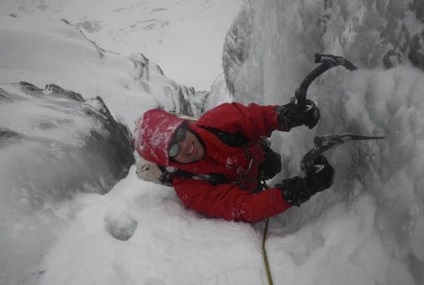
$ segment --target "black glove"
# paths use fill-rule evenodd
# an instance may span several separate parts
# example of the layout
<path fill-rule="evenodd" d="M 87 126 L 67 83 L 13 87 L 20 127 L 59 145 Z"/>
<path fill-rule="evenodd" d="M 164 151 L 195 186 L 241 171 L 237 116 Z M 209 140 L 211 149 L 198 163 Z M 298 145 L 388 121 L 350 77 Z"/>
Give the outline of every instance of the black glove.
<path fill-rule="evenodd" d="M 322 191 L 328 188 L 332 185 L 334 177 L 334 168 L 330 165 L 328 161 L 323 155 L 319 155 L 313 162 L 313 166 L 306 170 L 306 178 L 308 186 L 318 192 Z"/>
<path fill-rule="evenodd" d="M 278 118 L 281 127 L 288 129 L 299 126 L 304 125 L 312 129 L 318 122 L 320 118 L 320 112 L 318 108 L 314 102 L 310 100 L 306 99 L 306 108 L 302 110 L 300 109 L 299 105 L 294 102 L 289 103 L 282 106 L 277 107 Z"/>
<path fill-rule="evenodd" d="M 314 160 L 314 166 L 310 169 L 308 169 L 304 178 L 299 177 L 295 177 L 288 179 L 284 180 L 280 183 L 274 186 L 280 189 L 284 199 L 290 204 L 294 206 L 299 206 L 306 201 L 315 194 L 324 190 L 328 188 L 332 185 L 334 176 L 334 170 L 325 157 L 321 155 Z"/>

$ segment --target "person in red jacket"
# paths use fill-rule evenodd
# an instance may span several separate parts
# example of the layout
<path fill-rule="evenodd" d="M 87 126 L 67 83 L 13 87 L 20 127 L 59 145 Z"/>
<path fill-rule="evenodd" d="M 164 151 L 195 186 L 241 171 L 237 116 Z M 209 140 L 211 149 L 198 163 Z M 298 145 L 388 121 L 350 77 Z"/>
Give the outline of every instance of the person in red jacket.
<path fill-rule="evenodd" d="M 171 174 L 171 182 L 178 196 L 187 207 L 210 217 L 217 217 L 232 221 L 257 222 L 283 212 L 292 206 L 299 206 L 313 195 L 328 188 L 332 185 L 334 170 L 322 155 L 313 162 L 319 170 L 308 170 L 305 177 L 295 177 L 286 179 L 272 187 L 258 191 L 261 184 L 263 169 L 267 169 L 266 152 L 261 137 L 269 137 L 274 130 L 288 131 L 294 127 L 303 125 L 313 128 L 320 118 L 318 107 L 308 99 L 306 110 L 299 110 L 295 102 L 280 106 L 262 106 L 252 103 L 247 106 L 237 103 L 225 103 L 206 112 L 196 121 L 188 121 L 160 109 L 153 109 L 146 112 L 137 123 L 134 139 L 134 146 L 140 157 L 164 167 L 172 167 L 194 175 L 181 175 L 177 172 Z M 244 139 L 244 146 L 231 146 L 220 138 L 216 130 L 227 136 L 238 135 Z M 202 178 L 212 174 L 226 178 L 217 184 Z M 281 162 L 277 168 L 281 170 Z"/>

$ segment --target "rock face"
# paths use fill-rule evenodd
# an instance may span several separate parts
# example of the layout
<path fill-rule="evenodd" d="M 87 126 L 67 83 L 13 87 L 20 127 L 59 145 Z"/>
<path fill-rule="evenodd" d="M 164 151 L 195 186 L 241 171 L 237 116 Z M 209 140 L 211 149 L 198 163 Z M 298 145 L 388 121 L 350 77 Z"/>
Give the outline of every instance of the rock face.
<path fill-rule="evenodd" d="M 243 5 L 239 13 L 234 20 L 226 36 L 223 48 L 223 52 L 222 56 L 223 66 L 227 87 L 231 94 L 235 94 L 235 82 L 244 63 L 249 58 L 252 47 L 254 7 L 252 1 L 246 0 Z"/>
<path fill-rule="evenodd" d="M 73 178 L 72 187 L 66 187 L 68 192 L 80 190 L 106 193 L 115 182 L 126 176 L 129 168 L 134 162 L 133 153 L 131 145 L 131 132 L 124 124 L 114 119 L 101 97 L 86 100 L 78 93 L 64 89 L 54 84 L 49 84 L 43 89 L 29 83 L 23 82 L 17 84 L 0 85 L 0 107 L 2 111 L 0 126 L 0 149 L 2 156 L 7 154 L 7 160 L 11 168 L 21 165 L 28 175 L 32 170 L 24 166 L 32 165 L 31 161 L 36 157 L 39 164 L 38 170 L 45 169 L 54 182 L 65 181 L 72 178 L 61 177 L 60 171 L 54 176 L 55 169 L 66 167 L 71 168 L 66 172 Z M 12 152 L 7 150 L 21 147 L 29 152 L 25 154 L 25 150 L 19 156 L 13 157 Z M 38 176 L 38 180 L 43 181 L 43 189 L 49 189 L 49 182 L 43 177 Z M 89 181 L 94 178 L 97 183 L 97 187 L 88 187 Z M 15 168 L 16 176 L 21 171 Z M 21 183 L 23 179 L 19 179 L 14 183 Z M 37 188 L 36 184 L 32 186 Z"/>
<path fill-rule="evenodd" d="M 133 63 L 134 68 L 137 72 L 137 81 L 147 93 L 154 94 L 155 99 L 159 108 L 193 117 L 197 117 L 204 112 L 205 101 L 209 95 L 209 92 L 203 91 L 197 91 L 192 87 L 181 85 L 172 80 L 167 78 L 162 71 L 161 67 L 152 62 L 141 53 L 137 53 L 129 57 L 129 60 Z"/>
<path fill-rule="evenodd" d="M 300 64 L 306 65 L 303 61 L 296 62 L 295 58 L 305 57 L 309 60 L 313 60 L 313 54 L 317 52 L 335 53 L 344 56 L 361 67 L 373 68 L 380 67 L 390 68 L 408 62 L 424 71 L 424 2 L 420 0 L 403 1 L 381 0 L 363 0 L 354 2 L 343 0 L 337 0 L 312 3 L 305 1 L 259 1 L 245 0 L 241 10 L 233 22 L 225 39 L 222 59 L 227 89 L 240 101 L 258 100 L 258 98 L 244 98 L 250 91 L 259 94 L 270 91 L 264 89 L 263 77 L 268 78 L 270 73 L 282 72 L 281 76 L 288 77 L 281 70 L 287 69 L 296 72 Z M 270 58 L 278 65 L 285 62 L 287 66 L 280 66 L 280 70 L 267 66 L 265 62 Z M 287 65 L 287 60 L 283 61 L 281 57 L 293 57 L 293 65 Z M 307 48 L 299 50 L 303 45 Z M 283 49 L 289 49 L 286 53 Z M 286 88 L 291 86 L 280 86 Z"/>

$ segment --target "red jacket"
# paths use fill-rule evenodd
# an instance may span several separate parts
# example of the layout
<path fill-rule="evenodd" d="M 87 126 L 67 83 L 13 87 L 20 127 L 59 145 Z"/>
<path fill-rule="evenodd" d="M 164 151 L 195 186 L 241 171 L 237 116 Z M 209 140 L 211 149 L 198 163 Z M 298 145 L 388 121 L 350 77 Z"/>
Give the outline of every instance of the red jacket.
<path fill-rule="evenodd" d="M 165 166 L 172 166 L 191 173 L 200 174 L 220 173 L 231 179 L 234 183 L 214 185 L 204 180 L 196 180 L 192 178 L 183 178 L 175 175 L 172 182 L 178 196 L 187 207 L 212 217 L 219 217 L 232 221 L 257 222 L 280 213 L 291 207 L 283 198 L 280 190 L 276 188 L 267 189 L 258 193 L 254 193 L 259 181 L 259 166 L 264 160 L 263 149 L 259 140 L 261 136 L 270 136 L 273 131 L 279 129 L 277 114 L 274 106 L 261 106 L 254 104 L 246 106 L 236 103 L 225 103 L 208 111 L 195 122 L 190 122 L 190 129 L 203 142 L 205 149 L 205 155 L 201 160 L 185 164 L 179 163 L 169 159 L 167 152 L 172 134 L 185 121 L 162 110 L 156 109 L 146 112 L 138 123 L 135 133 L 135 146 L 140 155 L 150 161 Z M 214 134 L 202 127 L 211 127 L 229 133 L 241 133 L 249 142 L 246 149 L 239 147 L 230 147 L 223 142 Z"/>

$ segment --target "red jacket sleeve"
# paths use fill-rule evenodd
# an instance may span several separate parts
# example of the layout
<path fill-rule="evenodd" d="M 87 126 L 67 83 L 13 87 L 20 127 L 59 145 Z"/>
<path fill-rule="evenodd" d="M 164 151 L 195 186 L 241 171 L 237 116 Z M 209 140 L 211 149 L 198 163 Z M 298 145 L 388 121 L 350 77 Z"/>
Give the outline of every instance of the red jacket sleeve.
<path fill-rule="evenodd" d="M 240 133 L 248 139 L 254 139 L 263 136 L 269 137 L 274 130 L 289 131 L 282 128 L 279 124 L 276 110 L 276 106 L 263 106 L 252 103 L 247 106 L 235 102 L 233 103 L 224 103 L 204 113 L 198 121 L 198 125 L 202 125 L 212 127 L 230 133 Z"/>
<path fill-rule="evenodd" d="M 218 217 L 230 221 L 257 222 L 280 213 L 291 207 L 283 198 L 278 188 L 270 188 L 258 193 L 253 193 L 242 189 L 234 183 L 228 184 L 223 184 L 215 186 L 205 181 L 199 180 L 179 178 L 175 177 L 173 181 L 173 185 L 177 194 L 181 200 L 187 207 L 210 217 Z"/>

